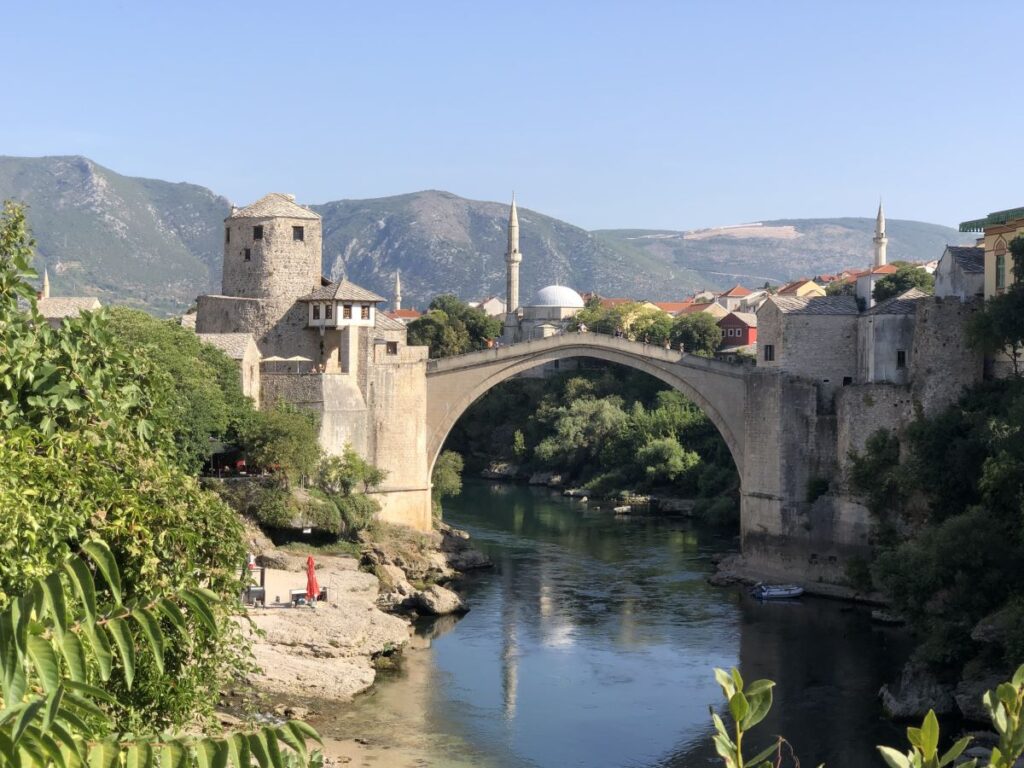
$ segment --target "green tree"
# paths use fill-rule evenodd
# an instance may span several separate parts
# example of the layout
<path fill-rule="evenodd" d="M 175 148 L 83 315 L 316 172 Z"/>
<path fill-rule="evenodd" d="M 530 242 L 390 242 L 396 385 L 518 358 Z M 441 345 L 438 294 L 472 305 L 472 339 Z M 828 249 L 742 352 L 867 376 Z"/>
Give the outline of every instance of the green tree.
<path fill-rule="evenodd" d="M 317 479 L 318 488 L 327 495 L 337 508 L 346 533 L 353 534 L 368 527 L 374 520 L 380 509 L 379 503 L 367 494 L 378 486 L 386 479 L 387 473 L 366 460 L 355 451 L 350 444 L 346 444 L 341 456 L 327 456 L 320 464 Z"/>
<path fill-rule="evenodd" d="M 630 332 L 633 338 L 640 340 L 645 340 L 652 344 L 662 345 L 671 338 L 673 327 L 673 318 L 665 312 L 658 309 L 643 308 L 634 315 L 630 324 Z"/>
<path fill-rule="evenodd" d="M 912 288 L 916 288 L 927 293 L 932 293 L 934 289 L 934 276 L 918 266 L 904 262 L 893 262 L 897 267 L 897 271 L 878 280 L 873 289 L 873 298 L 877 303 L 899 295 Z"/>
<path fill-rule="evenodd" d="M 841 281 L 837 280 L 830 283 L 825 287 L 826 295 L 831 296 L 856 296 L 856 281 L 852 279 Z"/>
<path fill-rule="evenodd" d="M 671 338 L 671 344 L 678 349 L 678 344 L 683 343 L 685 352 L 708 357 L 712 356 L 721 344 L 723 336 L 722 331 L 714 317 L 704 312 L 696 312 L 690 314 L 679 316 L 672 325 Z"/>
<path fill-rule="evenodd" d="M 444 498 L 460 495 L 462 488 L 462 473 L 465 466 L 461 455 L 455 451 L 445 450 L 440 455 L 435 463 L 431 478 L 432 486 L 432 499 L 435 516 L 440 517 L 441 511 L 441 503 Z"/>
<path fill-rule="evenodd" d="M 7 202 L 0 220 L 0 467 L 0 510 L 0 607 L 10 604 L 31 581 L 55 570 L 87 541 L 99 537 L 109 543 L 125 589 L 144 599 L 169 592 L 203 588 L 220 597 L 209 624 L 190 611 L 186 618 L 190 643 L 171 643 L 163 660 L 164 672 L 176 681 L 171 686 L 151 658 L 141 659 L 131 674 L 116 665 L 107 689 L 115 695 L 108 708 L 120 729 L 178 727 L 210 713 L 221 687 L 244 667 L 245 646 L 230 608 L 240 589 L 239 568 L 245 555 L 238 518 L 214 495 L 203 491 L 178 462 L 173 432 L 152 416 L 166 407 L 159 399 L 172 386 L 147 358 L 122 345 L 109 328 L 106 312 L 84 313 L 52 330 L 36 311 L 31 279 L 32 244 L 21 208 Z"/>
<path fill-rule="evenodd" d="M 252 410 L 252 402 L 242 394 L 238 365 L 220 350 L 201 342 L 196 334 L 174 321 L 157 319 L 139 310 L 122 307 L 108 309 L 108 326 L 113 334 L 136 354 L 145 356 L 154 368 L 168 375 L 162 381 L 171 385 L 158 397 L 162 409 L 152 415 L 170 428 L 185 467 L 194 471 L 209 457 L 211 439 L 231 440 L 240 423 Z"/>
<path fill-rule="evenodd" d="M 637 455 L 637 462 L 643 466 L 646 479 L 651 483 L 668 482 L 673 482 L 692 469 L 700 463 L 700 457 L 695 452 L 685 450 L 674 438 L 668 437 L 655 439 L 643 446 Z"/>
<path fill-rule="evenodd" d="M 322 453 L 319 443 L 319 427 L 316 414 L 279 401 L 273 408 L 252 413 L 238 428 L 238 439 L 249 461 L 259 468 L 279 470 L 289 484 L 301 483 L 302 479 L 312 477 L 320 464 Z"/>
<path fill-rule="evenodd" d="M 538 459 L 557 468 L 577 471 L 586 463 L 597 463 L 600 453 L 609 447 L 615 437 L 625 425 L 627 417 L 621 406 L 621 400 L 616 397 L 597 400 L 581 399 L 559 409 L 554 422 L 554 434 L 541 441 L 533 451 Z"/>
<path fill-rule="evenodd" d="M 408 325 L 408 341 L 410 345 L 430 347 L 429 357 L 436 358 L 451 356 L 486 348 L 489 341 L 501 335 L 502 323 L 500 319 L 488 316 L 483 310 L 471 307 L 453 295 L 447 294 L 436 297 L 432 301 L 426 314 Z"/>

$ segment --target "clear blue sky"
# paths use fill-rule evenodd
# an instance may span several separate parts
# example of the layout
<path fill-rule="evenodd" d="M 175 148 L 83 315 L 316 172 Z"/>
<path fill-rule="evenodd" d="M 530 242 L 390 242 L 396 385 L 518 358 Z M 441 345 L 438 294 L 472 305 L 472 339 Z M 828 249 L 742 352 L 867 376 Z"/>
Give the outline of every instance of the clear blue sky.
<path fill-rule="evenodd" d="M 5 74 L 0 155 L 82 154 L 121 173 L 199 183 L 243 204 L 270 190 L 294 192 L 302 202 L 389 195 L 435 187 L 477 199 L 506 200 L 514 187 L 522 204 L 585 227 L 693 228 L 769 218 L 871 215 L 881 194 L 889 216 L 950 224 L 1023 203 L 1021 140 L 1024 130 L 1019 34 L 1024 27 L 1024 2 L 822 1 L 807 2 L 340 2 L 90 2 L 7 4 L 0 18 L 0 63 Z"/>

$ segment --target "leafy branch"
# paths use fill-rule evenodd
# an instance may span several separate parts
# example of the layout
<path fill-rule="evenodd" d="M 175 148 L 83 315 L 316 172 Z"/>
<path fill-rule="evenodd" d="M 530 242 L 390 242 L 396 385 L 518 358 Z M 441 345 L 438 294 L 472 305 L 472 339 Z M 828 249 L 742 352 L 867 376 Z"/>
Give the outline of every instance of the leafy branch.
<path fill-rule="evenodd" d="M 217 595 L 207 589 L 184 589 L 172 596 L 161 596 L 147 602 L 125 598 L 119 569 L 111 550 L 99 539 L 84 543 L 79 553 L 43 579 L 33 582 L 20 597 L 12 600 L 0 614 L 0 759 L 15 768 L 72 767 L 111 768 L 124 765 L 133 768 L 250 768 L 254 760 L 262 768 L 287 768 L 321 764 L 321 754 L 308 752 L 307 741 L 320 741 L 316 731 L 301 721 L 220 737 L 116 732 L 107 708 L 117 702 L 103 686 L 118 667 L 129 690 L 133 682 L 138 654 L 149 652 L 162 675 L 164 651 L 173 643 L 190 643 L 189 617 L 215 632 Z"/>

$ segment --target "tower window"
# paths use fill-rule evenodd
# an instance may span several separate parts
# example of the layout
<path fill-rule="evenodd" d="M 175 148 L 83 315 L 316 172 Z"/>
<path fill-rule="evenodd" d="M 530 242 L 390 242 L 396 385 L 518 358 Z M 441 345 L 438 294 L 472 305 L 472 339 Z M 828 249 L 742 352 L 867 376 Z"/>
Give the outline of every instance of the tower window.
<path fill-rule="evenodd" d="M 304 226 L 292 226 L 293 234 L 293 241 L 304 241 Z"/>
<path fill-rule="evenodd" d="M 349 304 L 345 304 L 343 307 L 343 319 L 352 319 L 352 306 Z"/>
<path fill-rule="evenodd" d="M 897 369 L 902 369 L 906 368 L 906 350 L 897 350 L 897 360 L 896 365 Z"/>
<path fill-rule="evenodd" d="M 312 304 L 312 317 L 315 321 L 320 319 L 320 304 Z"/>
<path fill-rule="evenodd" d="M 244 261 L 251 261 L 251 249 L 246 247 L 243 251 L 243 255 Z"/>
<path fill-rule="evenodd" d="M 370 306 L 365 304 L 361 306 L 361 320 L 368 320 L 370 317 Z"/>
<path fill-rule="evenodd" d="M 770 344 L 766 344 L 764 347 L 764 351 L 763 356 L 765 362 L 771 362 L 775 360 L 775 354 L 774 345 Z"/>
<path fill-rule="evenodd" d="M 333 313 L 333 304 L 328 302 L 325 306 L 325 319 L 332 319 Z"/>
<path fill-rule="evenodd" d="M 263 229 L 264 229 L 262 225 L 258 225 L 253 227 L 253 236 L 254 240 L 259 240 L 263 239 Z"/>
<path fill-rule="evenodd" d="M 230 243 L 230 229 L 226 227 L 225 230 L 225 243 Z"/>
<path fill-rule="evenodd" d="M 398 355 L 398 342 L 392 341 L 388 341 L 386 344 L 386 353 L 389 355 Z"/>

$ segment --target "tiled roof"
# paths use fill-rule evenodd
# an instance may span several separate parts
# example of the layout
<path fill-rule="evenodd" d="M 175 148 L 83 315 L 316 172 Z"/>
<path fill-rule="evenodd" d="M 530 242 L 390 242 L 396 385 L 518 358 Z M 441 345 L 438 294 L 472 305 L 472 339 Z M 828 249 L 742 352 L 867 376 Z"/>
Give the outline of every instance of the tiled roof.
<path fill-rule="evenodd" d="M 785 295 L 795 293 L 799 288 L 808 283 L 812 283 L 815 282 L 807 278 L 800 278 L 789 283 L 779 288 L 777 294 L 780 295 Z"/>
<path fill-rule="evenodd" d="M 338 283 L 323 286 L 309 294 L 299 298 L 299 301 L 328 301 L 332 300 L 345 301 L 385 302 L 384 298 L 347 280 L 343 280 Z"/>
<path fill-rule="evenodd" d="M 628 303 L 637 303 L 637 300 L 629 298 L 618 298 L 600 297 L 600 306 L 603 308 L 610 308 Z"/>
<path fill-rule="evenodd" d="M 767 303 L 773 303 L 782 312 L 788 314 L 819 315 L 859 315 L 858 305 L 855 297 L 847 296 L 803 297 L 791 296 L 772 296 Z"/>
<path fill-rule="evenodd" d="M 912 288 L 899 295 L 886 300 L 877 304 L 865 313 L 869 315 L 910 315 L 915 313 L 918 300 L 926 298 L 930 295 L 916 288 Z"/>
<path fill-rule="evenodd" d="M 957 264 L 963 272 L 973 274 L 984 274 L 984 248 L 977 246 L 960 246 L 948 245 L 947 249 Z"/>
<path fill-rule="evenodd" d="M 37 309 L 42 316 L 48 319 L 53 319 L 69 317 L 76 317 L 83 311 L 97 310 L 102 306 L 98 298 L 94 297 L 51 297 L 37 299 Z"/>
<path fill-rule="evenodd" d="M 399 321 L 388 317 L 385 313 L 379 312 L 375 314 L 375 328 L 381 330 L 405 330 L 406 326 Z"/>
<path fill-rule="evenodd" d="M 280 193 L 270 193 L 248 206 L 234 210 L 228 218 L 258 218 L 281 217 L 304 219 L 319 220 L 320 216 L 309 209 L 299 205 L 294 201 L 294 196 Z"/>
<path fill-rule="evenodd" d="M 682 302 L 654 302 L 655 306 L 656 306 L 663 311 L 670 314 L 676 314 L 693 304 L 693 301 L 684 301 Z"/>
<path fill-rule="evenodd" d="M 748 326 L 749 327 L 757 328 L 757 317 L 755 313 L 747 312 L 734 311 L 722 318 L 719 322 L 719 325 L 730 317 L 735 317 Z"/>
<path fill-rule="evenodd" d="M 739 298 L 750 295 L 751 291 L 738 284 L 721 294 L 722 297 L 732 297 Z"/>
<path fill-rule="evenodd" d="M 417 319 L 423 315 L 420 311 L 413 309 L 402 309 L 398 310 L 394 310 L 384 313 L 390 318 L 395 319 L 402 318 Z"/>
<path fill-rule="evenodd" d="M 246 333 L 198 333 L 198 338 L 203 342 L 218 348 L 234 360 L 242 360 L 249 346 L 254 343 L 251 335 Z"/>

